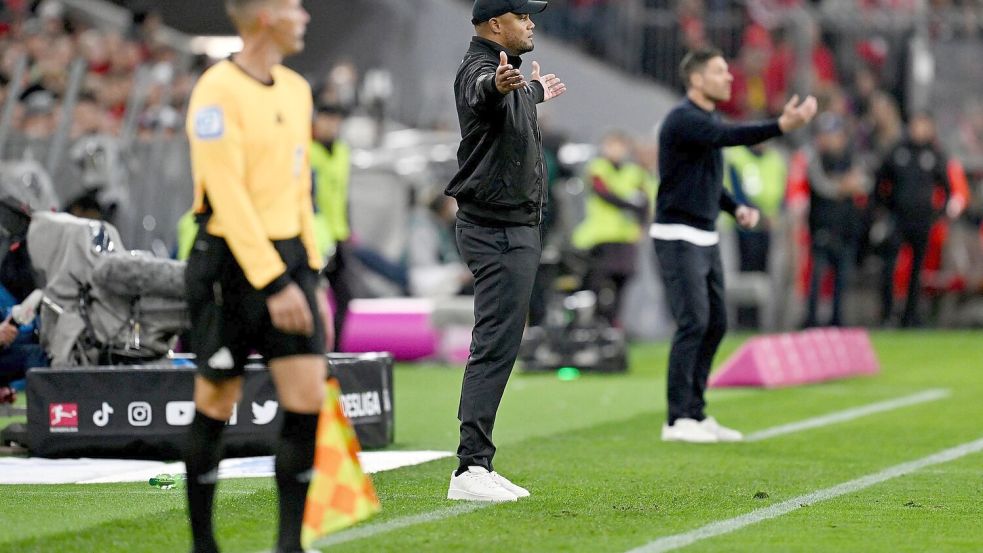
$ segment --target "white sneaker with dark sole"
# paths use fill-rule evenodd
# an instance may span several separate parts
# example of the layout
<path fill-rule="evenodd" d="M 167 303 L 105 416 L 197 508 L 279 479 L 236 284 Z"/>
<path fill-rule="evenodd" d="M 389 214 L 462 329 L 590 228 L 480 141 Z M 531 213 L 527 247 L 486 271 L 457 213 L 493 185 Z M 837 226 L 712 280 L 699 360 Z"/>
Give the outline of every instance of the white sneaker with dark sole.
<path fill-rule="evenodd" d="M 492 471 L 490 474 L 495 482 L 501 486 L 501 487 L 510 492 L 518 498 L 530 497 L 530 492 L 526 489 L 515 484 L 496 471 Z"/>
<path fill-rule="evenodd" d="M 681 418 L 675 420 L 673 425 L 663 424 L 661 437 L 663 441 L 678 441 L 692 443 L 716 443 L 718 440 L 717 436 L 708 430 L 699 422 L 694 419 L 688 418 Z"/>
<path fill-rule="evenodd" d="M 708 417 L 701 421 L 700 423 L 702 427 L 712 434 L 716 436 L 719 442 L 739 442 L 744 440 L 743 434 L 739 431 L 720 425 L 714 417 Z"/>
<path fill-rule="evenodd" d="M 493 476 L 484 467 L 470 466 L 468 470 L 458 475 L 454 472 L 451 476 L 447 498 L 453 500 L 496 502 L 515 501 L 519 498 L 499 484 Z"/>

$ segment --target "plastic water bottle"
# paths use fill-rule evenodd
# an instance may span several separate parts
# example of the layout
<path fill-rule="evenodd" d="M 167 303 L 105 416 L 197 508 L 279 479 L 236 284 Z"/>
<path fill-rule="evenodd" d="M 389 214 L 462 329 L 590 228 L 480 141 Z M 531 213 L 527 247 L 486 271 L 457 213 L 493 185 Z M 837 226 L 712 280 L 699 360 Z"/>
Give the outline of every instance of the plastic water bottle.
<path fill-rule="evenodd" d="M 149 485 L 156 488 L 164 490 L 168 490 L 176 488 L 183 488 L 186 484 L 186 474 L 159 474 L 149 479 Z"/>

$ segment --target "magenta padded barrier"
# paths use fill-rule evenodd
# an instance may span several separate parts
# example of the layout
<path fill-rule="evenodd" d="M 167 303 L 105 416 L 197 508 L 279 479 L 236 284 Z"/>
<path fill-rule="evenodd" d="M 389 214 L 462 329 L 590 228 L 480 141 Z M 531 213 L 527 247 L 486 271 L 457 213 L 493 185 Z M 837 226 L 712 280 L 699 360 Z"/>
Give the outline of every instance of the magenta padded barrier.
<path fill-rule="evenodd" d="M 340 342 L 340 350 L 347 353 L 380 352 L 384 351 L 392 354 L 395 360 L 404 361 L 416 360 L 433 356 L 440 341 L 438 332 L 433 326 L 431 320 L 433 305 L 432 300 L 411 298 L 380 298 L 376 299 L 355 299 L 350 302 Z"/>
<path fill-rule="evenodd" d="M 794 333 L 787 333 L 754 337 L 746 342 L 711 376 L 709 387 L 755 387 L 776 388 L 824 381 L 866 374 L 876 374 L 880 368 L 866 329 L 817 328 Z"/>

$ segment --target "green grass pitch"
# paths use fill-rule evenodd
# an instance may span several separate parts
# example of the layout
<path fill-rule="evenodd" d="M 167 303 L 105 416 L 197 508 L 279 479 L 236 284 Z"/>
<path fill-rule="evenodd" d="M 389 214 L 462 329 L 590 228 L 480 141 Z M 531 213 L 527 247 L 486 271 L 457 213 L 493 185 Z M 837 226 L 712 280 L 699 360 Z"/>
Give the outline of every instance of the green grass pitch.
<path fill-rule="evenodd" d="M 936 388 L 951 389 L 950 397 L 752 443 L 699 445 L 661 443 L 658 432 L 665 416 L 665 344 L 638 344 L 632 348 L 630 373 L 612 376 L 590 375 L 565 383 L 550 375 L 514 374 L 501 407 L 495 434 L 499 448 L 495 468 L 532 491 L 532 497 L 321 548 L 325 551 L 352 552 L 481 551 L 490 552 L 624 552 L 664 536 L 681 533 L 983 438 L 983 333 L 967 332 L 875 333 L 873 339 L 883 371 L 877 376 L 778 390 L 712 390 L 709 411 L 725 424 L 749 432 Z M 904 552 L 983 551 L 983 453 L 975 453 L 691 545 L 684 552 Z M 82 552 L 169 553 L 190 551 L 183 493 L 136 484 L 0 486 L 0 552 Z M 456 449 L 456 411 L 461 368 L 403 364 L 395 370 L 396 449 Z M 276 514 L 273 479 L 240 479 L 220 483 L 216 523 L 223 552 L 257 553 L 272 548 Z M 385 510 L 368 524 L 379 524 L 455 506 L 444 498 L 455 459 L 442 460 L 378 474 L 373 477 Z M 727 339 L 717 360 L 725 359 L 744 339 Z"/>

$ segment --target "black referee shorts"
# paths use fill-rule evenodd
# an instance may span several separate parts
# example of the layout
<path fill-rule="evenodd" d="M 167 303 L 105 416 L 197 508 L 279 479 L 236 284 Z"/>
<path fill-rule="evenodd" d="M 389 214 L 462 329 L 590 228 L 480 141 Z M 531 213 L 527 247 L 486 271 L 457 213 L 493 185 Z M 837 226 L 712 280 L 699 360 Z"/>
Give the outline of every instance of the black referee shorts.
<path fill-rule="evenodd" d="M 191 322 L 190 341 L 191 350 L 196 356 L 199 374 L 211 380 L 219 380 L 242 375 L 249 354 L 255 351 L 268 360 L 298 355 L 325 355 L 323 319 L 319 315 L 317 300 L 317 275 L 308 265 L 307 253 L 300 238 L 272 242 L 288 268 L 289 277 L 304 291 L 313 316 L 314 330 L 312 337 L 284 333 L 274 327 L 266 303 L 267 294 L 252 287 L 223 238 L 207 234 L 202 230 L 198 234 L 186 268 L 186 294 Z"/>

